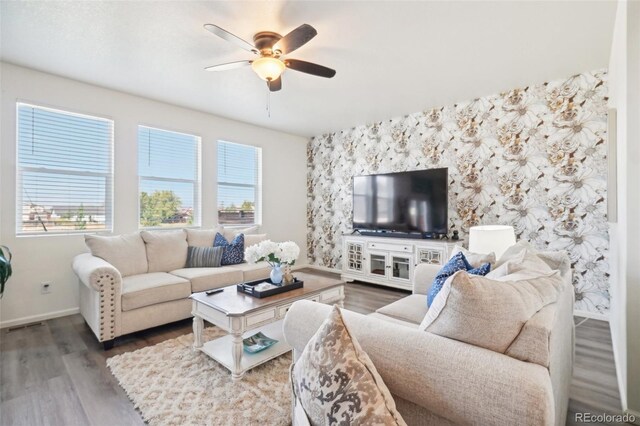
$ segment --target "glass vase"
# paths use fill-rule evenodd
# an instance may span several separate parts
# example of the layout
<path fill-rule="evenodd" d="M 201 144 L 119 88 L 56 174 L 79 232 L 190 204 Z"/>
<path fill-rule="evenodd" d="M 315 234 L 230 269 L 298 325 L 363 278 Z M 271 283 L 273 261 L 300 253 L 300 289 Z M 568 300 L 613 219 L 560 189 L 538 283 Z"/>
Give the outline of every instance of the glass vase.
<path fill-rule="evenodd" d="M 283 274 L 282 269 L 280 264 L 276 264 L 272 266 L 272 269 L 270 273 L 270 278 L 272 283 L 275 284 L 281 284 L 283 279 Z"/>

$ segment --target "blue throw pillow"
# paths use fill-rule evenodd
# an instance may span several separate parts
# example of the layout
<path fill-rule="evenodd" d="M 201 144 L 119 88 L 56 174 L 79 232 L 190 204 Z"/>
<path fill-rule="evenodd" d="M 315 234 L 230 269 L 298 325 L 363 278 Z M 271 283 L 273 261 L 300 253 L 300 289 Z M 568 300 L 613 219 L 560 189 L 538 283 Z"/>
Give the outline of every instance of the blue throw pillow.
<path fill-rule="evenodd" d="M 485 263 L 480 266 L 476 268 L 470 269 L 467 272 L 470 274 L 484 276 L 488 274 L 490 272 L 491 268 L 491 264 L 489 263 Z"/>
<path fill-rule="evenodd" d="M 244 234 L 239 234 L 230 242 L 227 241 L 224 236 L 217 232 L 214 241 L 214 247 L 223 247 L 223 252 L 221 260 L 221 265 L 230 265 L 239 264 L 244 261 Z"/>
<path fill-rule="evenodd" d="M 490 270 L 490 264 L 486 263 L 477 268 L 473 268 L 469 263 L 462 252 L 458 252 L 443 266 L 436 276 L 427 295 L 427 304 L 429 308 L 433 301 L 442 288 L 446 280 L 452 275 L 458 271 L 466 271 L 470 274 L 485 276 Z"/>

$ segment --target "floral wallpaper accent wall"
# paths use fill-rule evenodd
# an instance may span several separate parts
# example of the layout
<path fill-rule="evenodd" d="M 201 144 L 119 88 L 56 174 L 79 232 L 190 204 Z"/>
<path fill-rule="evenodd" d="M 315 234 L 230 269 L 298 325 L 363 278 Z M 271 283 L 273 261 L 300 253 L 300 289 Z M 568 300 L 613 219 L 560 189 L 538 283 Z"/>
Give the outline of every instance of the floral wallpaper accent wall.
<path fill-rule="evenodd" d="M 310 263 L 333 268 L 342 268 L 341 234 L 351 232 L 352 212 L 352 176 L 442 167 L 449 167 L 449 221 L 465 239 L 469 227 L 478 224 L 509 224 L 515 227 L 518 239 L 526 239 L 541 250 L 568 250 L 573 266 L 577 310 L 606 314 L 609 308 L 608 257 L 609 242 L 606 215 L 606 176 L 607 73 L 603 70 L 576 75 L 567 79 L 536 85 L 389 120 L 312 138 L 308 146 L 308 250 Z"/>

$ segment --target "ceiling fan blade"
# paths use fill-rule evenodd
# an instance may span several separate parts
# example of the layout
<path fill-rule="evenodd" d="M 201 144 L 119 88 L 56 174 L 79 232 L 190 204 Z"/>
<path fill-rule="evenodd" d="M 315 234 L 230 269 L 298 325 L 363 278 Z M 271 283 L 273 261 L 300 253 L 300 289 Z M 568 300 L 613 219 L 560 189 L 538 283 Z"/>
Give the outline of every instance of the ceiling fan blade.
<path fill-rule="evenodd" d="M 281 77 L 279 77 L 275 80 L 271 81 L 267 81 L 267 84 L 270 91 L 273 92 L 280 91 L 282 87 L 282 82 Z"/>
<path fill-rule="evenodd" d="M 279 40 L 271 49 L 275 51 L 280 51 L 281 54 L 287 54 L 292 52 L 305 44 L 317 35 L 317 31 L 311 25 L 303 24 L 290 32 Z"/>
<path fill-rule="evenodd" d="M 254 45 L 227 31 L 215 25 L 211 24 L 205 24 L 204 27 L 205 29 L 213 34 L 218 36 L 232 43 L 241 48 L 257 54 L 259 53 L 258 49 Z"/>
<path fill-rule="evenodd" d="M 245 61 L 239 61 L 227 63 L 211 66 L 205 68 L 206 71 L 222 71 L 239 68 L 246 66 L 248 66 L 253 62 L 248 60 L 243 60 Z"/>
<path fill-rule="evenodd" d="M 299 60 L 291 59 L 287 59 L 283 61 L 287 67 L 293 70 L 326 78 L 331 78 L 336 75 L 336 71 L 330 68 L 322 66 L 317 64 Z"/>

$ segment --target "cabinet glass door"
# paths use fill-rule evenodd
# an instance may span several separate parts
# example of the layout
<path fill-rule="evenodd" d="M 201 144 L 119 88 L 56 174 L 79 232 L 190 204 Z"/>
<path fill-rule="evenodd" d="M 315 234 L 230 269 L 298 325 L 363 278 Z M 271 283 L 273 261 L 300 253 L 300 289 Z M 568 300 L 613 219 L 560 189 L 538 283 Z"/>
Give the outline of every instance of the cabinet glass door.
<path fill-rule="evenodd" d="M 392 277 L 396 279 L 409 280 L 410 278 L 410 264 L 411 260 L 409 257 L 399 256 L 394 255 L 392 258 Z"/>
<path fill-rule="evenodd" d="M 376 275 L 385 276 L 387 267 L 386 262 L 386 255 L 376 254 L 370 253 L 370 273 Z"/>

